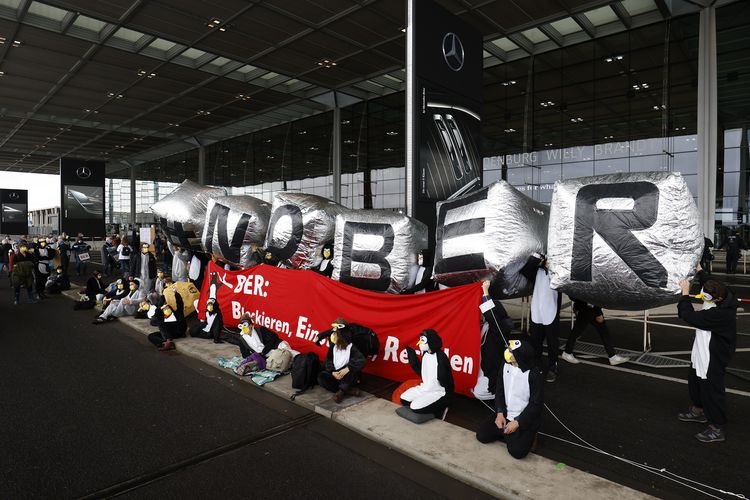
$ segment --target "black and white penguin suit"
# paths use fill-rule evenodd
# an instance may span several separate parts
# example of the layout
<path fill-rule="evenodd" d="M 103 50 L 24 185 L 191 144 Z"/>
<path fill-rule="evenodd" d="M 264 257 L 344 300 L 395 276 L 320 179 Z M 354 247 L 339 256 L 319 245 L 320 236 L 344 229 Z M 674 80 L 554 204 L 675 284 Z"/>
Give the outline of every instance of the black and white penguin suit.
<path fill-rule="evenodd" d="M 527 340 L 509 340 L 509 348 L 518 366 L 504 362 L 498 376 L 495 403 L 495 413 L 490 420 L 481 425 L 476 434 L 477 439 L 484 444 L 499 440 L 505 440 L 510 455 L 519 459 L 525 457 L 532 448 L 536 435 L 541 426 L 544 405 L 543 394 L 545 379 L 542 370 L 536 362 L 534 349 Z M 515 420 L 518 424 L 518 429 L 513 433 L 505 434 L 503 429 L 497 427 L 496 420 L 498 414 L 502 414 L 508 423 Z"/>
<path fill-rule="evenodd" d="M 427 329 L 422 333 L 418 344 L 422 350 L 422 360 L 418 358 L 414 348 L 406 347 L 410 366 L 423 379 L 420 384 L 405 391 L 401 396 L 401 401 L 404 406 L 409 406 L 414 413 L 433 414 L 440 419 L 450 403 L 454 392 L 454 383 L 451 369 L 448 358 L 442 348 L 442 339 L 433 329 Z"/>

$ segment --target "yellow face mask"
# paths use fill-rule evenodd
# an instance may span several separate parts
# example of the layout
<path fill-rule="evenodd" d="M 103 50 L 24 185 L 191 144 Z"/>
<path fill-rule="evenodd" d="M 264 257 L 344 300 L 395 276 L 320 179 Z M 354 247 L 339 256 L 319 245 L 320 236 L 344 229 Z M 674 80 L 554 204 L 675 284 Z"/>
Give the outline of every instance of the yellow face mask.
<path fill-rule="evenodd" d="M 332 333 L 329 338 L 332 345 L 337 343 L 338 338 L 336 334 L 337 333 Z"/>
<path fill-rule="evenodd" d="M 135 286 L 137 285 L 132 284 L 129 286 L 129 290 L 131 291 L 135 291 L 137 287 Z"/>
<path fill-rule="evenodd" d="M 166 306 L 162 308 L 163 314 L 165 318 L 171 316 L 173 312 L 171 308 Z"/>
<path fill-rule="evenodd" d="M 331 251 L 327 249 L 326 248 L 323 252 L 323 256 L 325 259 L 329 259 L 331 255 Z"/>
<path fill-rule="evenodd" d="M 214 310 L 214 306 L 209 304 L 206 307 L 207 312 L 211 312 L 211 314 Z"/>
<path fill-rule="evenodd" d="M 120 283 L 121 284 L 117 284 L 117 289 L 120 290 L 124 289 L 124 285 Z"/>
<path fill-rule="evenodd" d="M 504 358 L 506 362 L 507 363 L 512 364 L 514 361 L 513 355 L 509 349 L 506 349 L 504 352 Z"/>

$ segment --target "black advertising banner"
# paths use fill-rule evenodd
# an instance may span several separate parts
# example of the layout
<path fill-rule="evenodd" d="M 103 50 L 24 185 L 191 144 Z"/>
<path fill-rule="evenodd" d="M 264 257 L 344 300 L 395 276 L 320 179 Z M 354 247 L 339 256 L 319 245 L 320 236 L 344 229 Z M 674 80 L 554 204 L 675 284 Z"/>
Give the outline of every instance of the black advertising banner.
<path fill-rule="evenodd" d="M 413 7 L 409 28 L 413 30 L 411 68 L 414 78 L 413 100 L 406 105 L 412 106 L 411 122 L 406 125 L 413 127 L 414 160 L 412 164 L 414 208 L 413 216 L 428 225 L 430 246 L 434 245 L 436 219 L 435 206 L 436 202 L 458 197 L 482 187 L 482 161 L 479 149 L 481 100 L 483 68 L 482 35 L 471 26 L 430 0 L 411 0 Z"/>
<path fill-rule="evenodd" d="M 60 160 L 61 206 L 60 231 L 70 235 L 81 233 L 88 237 L 95 236 L 105 236 L 104 192 L 105 178 L 105 162 L 89 161 L 65 158 Z"/>
<path fill-rule="evenodd" d="M 28 191 L 19 189 L 0 189 L 0 207 L 2 211 L 0 215 L 0 233 L 3 235 L 26 235 L 28 232 Z"/>

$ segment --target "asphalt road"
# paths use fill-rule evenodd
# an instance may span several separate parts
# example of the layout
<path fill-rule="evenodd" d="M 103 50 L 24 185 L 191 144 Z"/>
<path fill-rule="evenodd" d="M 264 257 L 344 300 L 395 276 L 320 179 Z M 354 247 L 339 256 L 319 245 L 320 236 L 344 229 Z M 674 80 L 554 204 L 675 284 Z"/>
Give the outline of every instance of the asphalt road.
<path fill-rule="evenodd" d="M 0 281 L 0 498 L 63 498 L 128 496 L 134 498 L 259 498 L 487 498 L 484 494 L 280 398 L 233 378 L 227 373 L 183 355 L 158 353 L 141 335 L 118 323 L 92 327 L 93 311 L 72 311 L 73 302 L 60 296 L 35 304 L 14 305 L 5 274 Z"/>

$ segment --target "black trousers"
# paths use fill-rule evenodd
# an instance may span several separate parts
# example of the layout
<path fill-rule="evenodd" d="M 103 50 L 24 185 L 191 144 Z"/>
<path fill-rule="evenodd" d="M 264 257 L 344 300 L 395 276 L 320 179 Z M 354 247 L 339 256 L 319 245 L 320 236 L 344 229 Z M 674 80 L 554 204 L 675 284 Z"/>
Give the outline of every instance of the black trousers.
<path fill-rule="evenodd" d="M 506 435 L 495 423 L 495 416 L 492 419 L 480 425 L 476 433 L 477 440 L 483 443 L 490 443 L 500 440 L 505 441 L 509 454 L 516 459 L 521 459 L 528 455 L 533 445 L 538 429 L 523 429 L 519 427 L 514 433 Z"/>
<path fill-rule="evenodd" d="M 729 253 L 729 251 L 726 255 L 726 259 L 727 273 L 732 273 L 732 274 L 736 273 L 737 264 L 740 256 L 738 253 Z"/>
<path fill-rule="evenodd" d="M 318 384 L 322 387 L 331 392 L 336 392 L 340 390 L 346 391 L 354 387 L 359 377 L 359 371 L 355 371 L 350 369 L 350 370 L 341 380 L 337 380 L 332 374 L 331 372 L 325 371 L 321 371 L 318 376 Z"/>
<path fill-rule="evenodd" d="M 691 368 L 688 380 L 689 395 L 694 406 L 702 408 L 709 423 L 717 427 L 725 425 L 727 421 L 726 410 L 725 383 L 725 367 L 712 367 L 710 364 L 707 373 L 707 379 L 702 379 L 698 377 L 694 368 Z"/>
<path fill-rule="evenodd" d="M 551 324 L 546 325 L 530 322 L 530 326 L 529 330 L 531 343 L 535 351 L 536 358 L 540 366 L 543 366 L 542 361 L 543 345 L 545 338 L 547 342 L 548 368 L 551 369 L 557 365 L 559 354 L 559 315 Z"/>
<path fill-rule="evenodd" d="M 175 338 L 180 338 L 185 337 L 186 325 L 184 321 L 177 321 L 179 322 L 162 324 L 158 332 L 154 332 L 148 335 L 148 340 L 157 347 L 159 346 L 168 340 L 172 340 Z"/>
<path fill-rule="evenodd" d="M 402 405 L 405 406 L 410 407 L 414 413 L 423 414 L 433 414 L 437 418 L 442 418 L 445 410 L 449 405 L 449 397 L 446 395 L 429 405 L 425 407 L 418 409 L 412 409 L 410 406 L 411 402 L 407 401 L 403 399 L 400 399 Z"/>
<path fill-rule="evenodd" d="M 576 341 L 585 330 L 588 325 L 592 325 L 597 330 L 608 357 L 612 357 L 616 354 L 611 342 L 606 322 L 598 323 L 596 320 L 596 315 L 595 311 L 589 308 L 585 308 L 576 313 L 576 319 L 574 327 L 571 331 L 568 339 L 566 343 L 565 352 L 572 354 Z"/>

